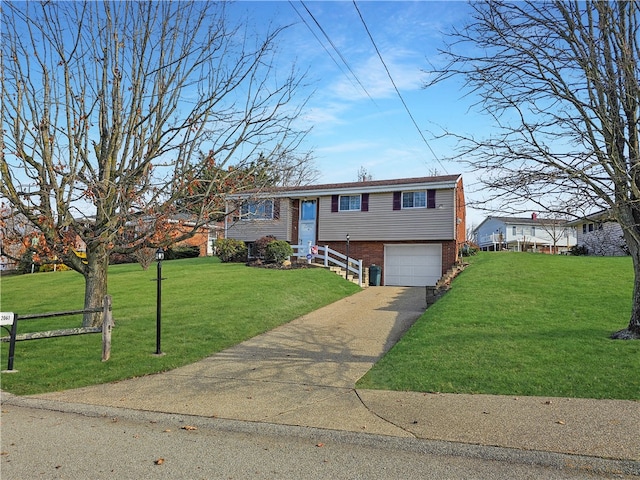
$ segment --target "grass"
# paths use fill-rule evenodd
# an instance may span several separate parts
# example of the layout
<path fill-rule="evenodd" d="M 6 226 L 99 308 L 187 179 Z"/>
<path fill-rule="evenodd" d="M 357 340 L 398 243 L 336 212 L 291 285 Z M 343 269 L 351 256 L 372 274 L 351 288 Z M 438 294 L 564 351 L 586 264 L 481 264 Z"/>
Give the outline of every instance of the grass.
<path fill-rule="evenodd" d="M 357 387 L 411 391 L 631 399 L 640 400 L 640 341 L 610 341 L 609 334 L 626 326 L 630 314 L 633 272 L 630 258 L 567 257 L 508 253 L 484 253 L 470 259 L 471 264 L 454 282 L 452 290 L 428 310 L 392 350 L 361 379 Z M 214 258 L 164 262 L 163 303 L 162 357 L 153 356 L 155 346 L 155 268 L 145 272 L 137 265 L 112 266 L 109 275 L 109 292 L 113 297 L 115 325 L 111 361 L 102 363 L 100 334 L 17 343 L 15 367 L 20 372 L 2 375 L 2 389 L 17 394 L 31 394 L 101 383 L 163 371 L 193 362 L 357 291 L 357 287 L 322 269 L 305 269 L 286 271 L 250 268 L 236 264 L 221 264 Z M 84 281 L 72 271 L 2 278 L 0 310 L 26 314 L 82 308 Z M 18 333 L 80 325 L 81 317 L 21 322 Z M 8 344 L 0 344 L 2 368 L 6 367 Z"/>
<path fill-rule="evenodd" d="M 640 400 L 640 341 L 609 340 L 610 333 L 627 326 L 631 308 L 633 272 L 631 258 L 553 256 L 506 253 L 483 253 L 470 259 L 471 265 L 455 279 L 451 291 L 425 312 L 398 344 L 359 381 L 358 388 L 437 392 L 627 399 Z"/>
<path fill-rule="evenodd" d="M 60 390 L 102 383 L 164 371 L 193 362 L 266 331 L 357 291 L 358 287 L 322 269 L 302 269 L 284 270 L 249 268 L 241 264 L 222 264 L 215 257 L 163 262 L 162 323 L 162 350 L 165 356 L 153 356 L 156 346 L 156 268 L 143 271 L 138 264 L 111 266 L 109 273 L 109 291 L 113 299 L 113 314 L 116 325 L 113 331 L 111 360 L 101 363 L 101 338 L 100 334 L 17 342 L 14 367 L 19 373 L 2 374 L 2 389 L 20 395 Z M 0 295 L 0 310 L 24 314 L 83 309 L 84 279 L 76 273 L 69 271 L 28 275 L 3 277 Z M 19 322 L 18 333 L 81 326 L 81 315 Z M 2 368 L 6 368 L 8 344 L 2 342 L 0 359 Z"/>

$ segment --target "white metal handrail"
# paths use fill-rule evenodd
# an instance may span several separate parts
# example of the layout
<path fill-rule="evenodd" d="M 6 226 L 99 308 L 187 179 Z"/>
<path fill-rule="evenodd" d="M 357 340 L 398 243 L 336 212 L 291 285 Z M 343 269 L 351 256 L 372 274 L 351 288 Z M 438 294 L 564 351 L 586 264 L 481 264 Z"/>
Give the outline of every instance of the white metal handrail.
<path fill-rule="evenodd" d="M 322 259 L 325 267 L 329 267 L 330 265 L 335 265 L 344 269 L 358 276 L 358 283 L 361 288 L 363 285 L 363 261 L 350 257 L 349 256 L 347 265 L 347 256 L 339 252 L 332 249 L 327 245 L 323 246 L 301 245 L 291 245 L 295 255 L 301 258 L 306 257 L 309 263 L 316 259 Z M 315 249 L 317 247 L 317 254 Z"/>

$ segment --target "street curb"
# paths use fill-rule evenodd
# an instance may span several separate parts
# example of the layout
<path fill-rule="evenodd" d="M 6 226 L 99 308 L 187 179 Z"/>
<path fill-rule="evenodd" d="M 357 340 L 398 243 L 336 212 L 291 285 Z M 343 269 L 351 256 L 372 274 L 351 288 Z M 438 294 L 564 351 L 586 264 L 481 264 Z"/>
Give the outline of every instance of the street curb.
<path fill-rule="evenodd" d="M 640 462 L 611 459 L 534 450 L 523 450 L 487 445 L 482 445 L 413 438 L 405 438 L 364 433 L 246 421 L 110 407 L 47 400 L 17 396 L 0 391 L 1 403 L 3 407 L 12 406 L 60 412 L 98 418 L 115 418 L 133 421 L 183 425 L 188 424 L 203 428 L 242 433 L 278 436 L 289 436 L 311 440 L 329 445 L 331 442 L 385 449 L 392 449 L 430 455 L 460 457 L 546 467 L 562 470 L 582 471 L 589 474 L 621 475 L 640 476 Z"/>

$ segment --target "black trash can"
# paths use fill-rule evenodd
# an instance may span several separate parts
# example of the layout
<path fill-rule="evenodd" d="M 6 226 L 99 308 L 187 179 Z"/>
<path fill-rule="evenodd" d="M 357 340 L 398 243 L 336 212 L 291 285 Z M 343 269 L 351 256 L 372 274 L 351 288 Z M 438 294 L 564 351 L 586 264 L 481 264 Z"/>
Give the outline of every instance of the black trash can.
<path fill-rule="evenodd" d="M 369 268 L 369 285 L 372 286 L 380 286 L 381 278 L 381 267 L 374 264 L 372 264 Z"/>

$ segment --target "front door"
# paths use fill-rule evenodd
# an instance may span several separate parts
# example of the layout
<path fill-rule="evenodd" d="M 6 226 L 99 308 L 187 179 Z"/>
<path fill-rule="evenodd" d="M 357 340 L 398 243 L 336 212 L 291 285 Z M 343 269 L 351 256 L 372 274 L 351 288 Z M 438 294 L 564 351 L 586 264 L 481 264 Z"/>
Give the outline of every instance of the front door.
<path fill-rule="evenodd" d="M 302 247 L 299 251 L 299 256 L 304 257 L 310 252 L 308 245 L 316 245 L 316 232 L 317 210 L 317 199 L 311 200 L 302 200 L 300 207 L 299 234 L 298 244 Z"/>

